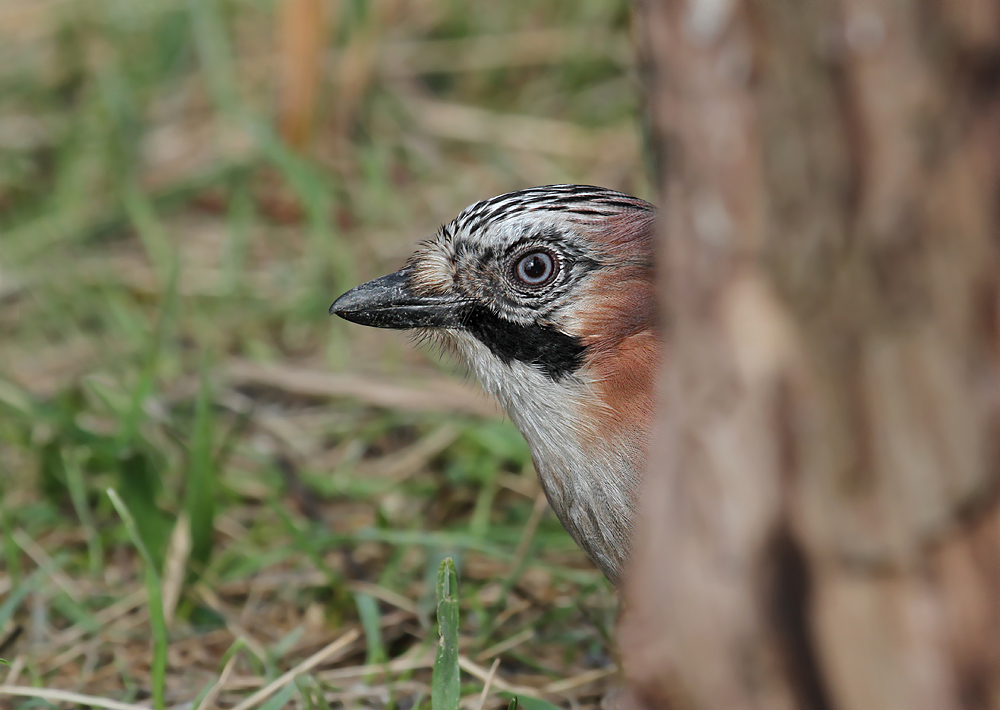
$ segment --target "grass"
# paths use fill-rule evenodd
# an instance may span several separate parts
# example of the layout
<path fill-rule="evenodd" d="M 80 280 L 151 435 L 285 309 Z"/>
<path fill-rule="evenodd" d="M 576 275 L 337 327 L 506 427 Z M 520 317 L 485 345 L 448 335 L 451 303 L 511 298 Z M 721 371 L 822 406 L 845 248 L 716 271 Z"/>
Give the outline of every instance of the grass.
<path fill-rule="evenodd" d="M 0 706 L 320 708 L 352 705 L 432 708 L 439 565 L 453 559 L 448 606 L 459 674 L 447 694 L 465 707 L 505 707 L 515 694 L 521 707 L 593 705 L 614 679 L 614 594 L 545 508 L 523 440 L 457 367 L 396 334 L 350 326 L 325 315 L 332 298 L 362 280 L 398 267 L 415 243 L 474 200 L 532 184 L 571 181 L 606 185 L 649 197 L 639 153 L 626 2 L 348 2 L 326 6 L 320 86 L 309 137 L 295 148 L 282 135 L 275 0 L 148 0 L 7 0 L 0 5 L 0 660 Z"/>
<path fill-rule="evenodd" d="M 432 710 L 447 710 L 458 707 L 461 693 L 459 651 L 459 631 L 460 617 L 456 568 L 451 558 L 446 558 L 439 566 L 436 587 L 439 640 L 432 676 Z"/>

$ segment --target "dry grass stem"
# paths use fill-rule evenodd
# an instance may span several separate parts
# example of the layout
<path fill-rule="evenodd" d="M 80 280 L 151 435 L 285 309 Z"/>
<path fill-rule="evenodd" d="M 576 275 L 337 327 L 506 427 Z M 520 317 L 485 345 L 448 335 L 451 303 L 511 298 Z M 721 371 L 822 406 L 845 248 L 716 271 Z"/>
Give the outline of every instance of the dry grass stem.
<path fill-rule="evenodd" d="M 187 565 L 191 550 L 190 522 L 187 513 L 182 511 L 179 515 L 175 524 L 168 544 L 162 579 L 162 595 L 163 611 L 167 627 L 171 626 L 176 608 L 181 596 L 182 588 L 188 569 Z"/>
<path fill-rule="evenodd" d="M 41 568 L 46 570 L 50 579 L 71 599 L 75 602 L 80 603 L 83 597 L 73 580 L 65 574 L 43 548 L 20 529 L 13 531 L 12 537 L 15 543 Z"/>
<path fill-rule="evenodd" d="M 559 63 L 572 54 L 597 53 L 626 66 L 633 62 L 631 48 L 619 38 L 603 31 L 582 32 L 570 29 L 541 29 L 507 33 L 500 33 L 472 38 L 387 43 L 379 47 L 379 69 L 384 75 L 398 77 L 430 73 L 468 72 Z"/>
<path fill-rule="evenodd" d="M 535 153 L 571 156 L 584 160 L 599 161 L 606 151 L 617 156 L 637 153 L 636 139 L 632 131 L 604 130 L 600 134 L 563 121 L 525 115 L 501 114 L 476 107 L 423 99 L 411 98 L 405 102 L 423 132 L 449 139 L 503 146 L 507 148 Z"/>
<path fill-rule="evenodd" d="M 21 686 L 0 685 L 0 696 L 18 696 L 38 699 L 55 703 L 70 703 L 114 710 L 150 710 L 149 706 L 127 703 L 69 691 Z"/>
<path fill-rule="evenodd" d="M 21 674 L 25 667 L 25 656 L 20 654 L 15 657 L 8 670 L 7 676 L 5 680 L 5 685 L 12 686 L 16 686 Z"/>
<path fill-rule="evenodd" d="M 95 622 L 103 627 L 109 626 L 123 616 L 144 605 L 147 600 L 147 592 L 143 587 L 130 593 L 118 601 L 94 613 L 92 617 Z M 80 622 L 53 636 L 50 641 L 53 646 L 59 647 L 66 646 L 76 641 L 90 632 L 89 624 Z"/>
<path fill-rule="evenodd" d="M 278 5 L 278 57 L 280 64 L 280 80 L 281 92 L 279 108 L 279 120 L 282 137 L 298 150 L 304 148 L 311 138 L 322 65 L 321 61 L 326 29 L 326 17 L 322 0 L 279 0 Z"/>
<path fill-rule="evenodd" d="M 46 658 L 44 662 L 40 664 L 43 669 L 53 670 L 61 668 L 78 657 L 87 655 L 105 644 L 123 640 L 127 632 L 142 628 L 148 625 L 148 614 L 144 611 L 131 617 L 121 617 L 113 623 L 101 626 L 93 638 L 81 642 L 53 656 Z"/>
<path fill-rule="evenodd" d="M 483 689 L 478 702 L 477 710 L 483 710 L 490 692 L 495 675 L 500 664 L 500 658 L 494 660 L 487 677 L 484 682 Z"/>
<path fill-rule="evenodd" d="M 252 385 L 276 388 L 297 396 L 329 398 L 352 398 L 370 405 L 405 411 L 437 411 L 458 412 L 481 417 L 495 417 L 500 415 L 499 408 L 482 394 L 461 383 L 442 379 L 415 387 L 398 384 L 390 384 L 357 374 L 338 374 L 278 365 L 260 365 L 245 361 L 231 361 L 226 368 L 226 375 L 234 386 Z"/>
<path fill-rule="evenodd" d="M 257 658 L 262 659 L 267 657 L 266 649 L 244 625 L 227 609 L 218 596 L 213 590 L 204 584 L 197 584 L 196 592 L 201 600 L 211 609 L 223 618 L 227 628 L 234 637 L 243 641 L 247 647 Z"/>
<path fill-rule="evenodd" d="M 559 694 L 578 689 L 582 687 L 603 679 L 613 676 L 618 672 L 616 667 L 611 666 L 605 668 L 595 669 L 567 679 L 553 682 L 545 686 L 544 691 L 550 693 L 555 694 Z"/>
<path fill-rule="evenodd" d="M 548 502 L 543 492 L 539 491 L 536 495 L 530 517 L 525 525 L 523 533 L 514 554 L 513 568 L 516 569 L 522 564 L 530 548 L 540 522 L 545 513 L 548 509 Z"/>
<path fill-rule="evenodd" d="M 361 638 L 361 632 L 356 629 L 352 629 L 335 641 L 329 644 L 252 695 L 237 705 L 233 710 L 249 710 L 272 695 L 300 675 L 307 673 L 323 662 L 331 660 L 344 652 L 356 641 Z"/>
<path fill-rule="evenodd" d="M 421 656 L 414 658 L 398 658 L 386 663 L 372 664 L 319 671 L 315 674 L 318 679 L 324 682 L 331 682 L 373 676 L 379 677 L 389 674 L 395 674 L 415 670 L 431 668 L 434 662 L 434 657 L 432 653 L 425 653 Z"/>
<path fill-rule="evenodd" d="M 399 482 L 418 472 L 456 440 L 461 432 L 453 423 L 446 423 L 428 435 L 395 453 L 384 457 L 377 462 L 359 471 L 377 477 L 383 477 Z"/>
<path fill-rule="evenodd" d="M 219 677 L 208 691 L 194 710 L 208 710 L 215 707 L 217 698 L 222 689 L 225 688 L 234 667 L 238 658 L 238 654 L 234 653 L 227 661 Z"/>
<path fill-rule="evenodd" d="M 394 606 L 410 615 L 417 615 L 419 612 L 417 605 L 406 597 L 378 585 L 369 582 L 359 581 L 351 581 L 347 583 L 348 589 L 353 592 L 366 594 Z"/>
<path fill-rule="evenodd" d="M 534 638 L 536 633 L 534 629 L 528 628 L 508 638 L 485 649 L 476 656 L 476 660 L 482 662 L 511 650 L 524 643 L 528 642 Z"/>
<path fill-rule="evenodd" d="M 494 674 L 491 679 L 490 671 L 463 655 L 459 657 L 459 665 L 461 669 L 484 683 L 489 679 L 492 684 L 496 686 L 497 690 L 518 695 L 525 695 L 532 697 L 539 695 L 539 689 L 531 687 L 515 685 L 507 682 L 498 675 Z"/>

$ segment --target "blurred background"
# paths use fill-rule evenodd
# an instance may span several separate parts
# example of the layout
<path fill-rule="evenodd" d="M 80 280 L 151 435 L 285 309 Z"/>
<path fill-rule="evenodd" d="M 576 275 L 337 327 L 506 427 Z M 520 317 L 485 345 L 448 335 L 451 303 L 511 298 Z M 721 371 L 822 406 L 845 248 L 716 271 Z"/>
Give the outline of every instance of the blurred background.
<path fill-rule="evenodd" d="M 492 664 L 499 660 L 491 688 L 571 707 L 593 704 L 614 680 L 616 655 L 607 638 L 618 607 L 611 589 L 547 511 L 523 440 L 457 364 L 394 333 L 353 326 L 326 316 L 332 299 L 355 284 L 399 267 L 415 244 L 472 202 L 514 189 L 562 181 L 598 184 L 651 198 L 639 127 L 640 100 L 625 0 L 466 2 L 439 0 L 1 0 L 0 5 L 0 660 L 0 684 L 69 690 L 149 706 L 151 695 L 170 707 L 233 706 L 354 628 L 359 636 L 268 700 L 268 707 L 426 707 L 435 636 L 433 579 L 441 558 L 453 556 L 459 569 L 463 692 L 475 701 Z M 0 697 L 2 707 L 50 707 L 39 698 Z"/>

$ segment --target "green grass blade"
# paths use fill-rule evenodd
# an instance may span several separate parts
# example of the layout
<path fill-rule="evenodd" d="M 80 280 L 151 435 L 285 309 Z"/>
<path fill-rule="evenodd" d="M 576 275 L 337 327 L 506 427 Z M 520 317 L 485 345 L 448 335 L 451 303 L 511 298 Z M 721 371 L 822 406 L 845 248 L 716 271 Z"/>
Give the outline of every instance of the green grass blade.
<path fill-rule="evenodd" d="M 167 347 L 167 337 L 171 329 L 178 310 L 180 267 L 180 263 L 175 254 L 169 270 L 158 317 L 148 344 L 148 349 L 144 357 L 145 361 L 140 371 L 138 380 L 133 389 L 127 414 L 122 419 L 122 425 L 118 433 L 119 445 L 123 449 L 133 444 L 139 433 L 139 425 L 146 419 L 143 408 L 147 398 L 152 392 L 155 379 L 156 368 L 161 354 Z"/>
<path fill-rule="evenodd" d="M 123 522 L 133 543 L 143 559 L 153 646 L 153 655 L 151 667 L 151 678 L 153 705 L 156 710 L 165 710 L 165 694 L 167 651 L 168 642 L 166 623 L 163 610 L 162 589 L 160 577 L 153 559 L 144 543 L 135 520 L 125 503 L 113 488 L 108 488 L 107 494 Z"/>
<path fill-rule="evenodd" d="M 240 108 L 240 101 L 234 89 L 237 84 L 230 37 L 218 3 L 213 0 L 190 0 L 188 7 L 191 21 L 194 44 L 203 74 L 207 81 L 211 98 L 219 109 L 228 113 L 234 113 Z"/>
<path fill-rule="evenodd" d="M 289 702 L 298 689 L 295 683 L 289 683 L 267 701 L 260 706 L 260 710 L 282 710 Z"/>
<path fill-rule="evenodd" d="M 373 597 L 367 594 L 357 593 L 354 597 L 358 612 L 366 638 L 367 651 L 366 666 L 381 663 L 387 660 L 385 645 L 382 635 L 380 623 L 380 614 L 377 602 Z"/>
<path fill-rule="evenodd" d="M 191 536 L 191 560 L 196 563 L 195 569 L 203 569 L 209 560 L 212 550 L 215 510 L 215 489 L 216 469 L 212 449 L 214 425 L 212 410 L 212 397 L 207 362 L 202 365 L 201 384 L 196 404 L 194 425 L 185 494 L 185 507 L 188 514 Z"/>
<path fill-rule="evenodd" d="M 0 604 L 0 629 L 4 626 L 18 609 L 28 595 L 35 591 L 40 585 L 43 579 L 47 577 L 48 573 L 45 569 L 39 568 L 34 571 L 24 582 L 14 588 L 9 597 Z"/>
<path fill-rule="evenodd" d="M 559 706 L 541 699 L 528 696 L 511 696 L 511 703 L 508 708 L 508 710 L 518 706 L 523 710 L 560 710 Z"/>
<path fill-rule="evenodd" d="M 97 578 L 102 571 L 104 554 L 100 536 L 87 497 L 87 493 L 81 461 L 80 451 L 71 451 L 63 453 L 63 460 L 68 489 L 73 507 L 79 520 L 85 536 L 88 553 L 89 569 L 92 577 Z"/>
<path fill-rule="evenodd" d="M 22 577 L 20 558 L 20 551 L 13 538 L 14 525 L 11 514 L 4 503 L 6 499 L 6 487 L 0 478 L 0 545 L 3 549 L 3 560 L 6 565 L 6 570 L 12 584 L 16 588 L 21 581 Z M 4 622 L 0 620 L 0 628 Z"/>
<path fill-rule="evenodd" d="M 437 579 L 437 615 L 440 639 L 432 674 L 432 710 L 457 710 L 460 698 L 460 677 L 458 639 L 459 631 L 459 607 L 456 566 L 450 557 L 443 560 L 439 567 Z"/>
<path fill-rule="evenodd" d="M 155 206 L 150 197 L 141 191 L 132 182 L 126 182 L 123 186 L 121 193 L 122 204 L 133 225 L 158 278 L 163 286 L 169 281 L 177 256 L 169 234 L 157 215 Z"/>

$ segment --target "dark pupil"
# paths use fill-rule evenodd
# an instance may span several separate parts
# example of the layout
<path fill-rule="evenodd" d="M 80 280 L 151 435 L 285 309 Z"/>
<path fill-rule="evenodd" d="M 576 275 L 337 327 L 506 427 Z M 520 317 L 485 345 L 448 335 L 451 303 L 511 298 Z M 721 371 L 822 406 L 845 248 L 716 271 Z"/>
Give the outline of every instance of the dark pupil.
<path fill-rule="evenodd" d="M 546 262 L 537 255 L 532 255 L 524 266 L 524 271 L 525 275 L 532 279 L 539 279 L 545 276 L 548 267 Z"/>

